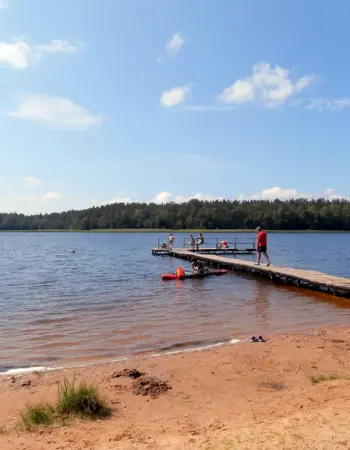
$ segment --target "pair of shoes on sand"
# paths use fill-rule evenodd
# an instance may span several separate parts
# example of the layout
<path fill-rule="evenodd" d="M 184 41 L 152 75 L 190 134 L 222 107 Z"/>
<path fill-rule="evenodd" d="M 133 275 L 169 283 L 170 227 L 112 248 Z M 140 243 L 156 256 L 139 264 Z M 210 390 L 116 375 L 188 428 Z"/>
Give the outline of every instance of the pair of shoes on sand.
<path fill-rule="evenodd" d="M 258 337 L 254 336 L 251 338 L 251 342 L 255 343 L 258 342 L 266 342 L 264 338 L 261 336 Z"/>
<path fill-rule="evenodd" d="M 266 265 L 268 268 L 271 264 L 272 263 L 267 263 Z M 256 263 L 254 264 L 260 266 L 260 264 Z"/>

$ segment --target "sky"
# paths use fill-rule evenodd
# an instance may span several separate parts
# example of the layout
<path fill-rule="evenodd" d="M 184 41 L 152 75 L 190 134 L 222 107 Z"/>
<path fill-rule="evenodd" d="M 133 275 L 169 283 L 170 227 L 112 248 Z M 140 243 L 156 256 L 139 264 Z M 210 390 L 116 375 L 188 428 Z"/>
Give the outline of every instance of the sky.
<path fill-rule="evenodd" d="M 205 199 L 295 198 L 301 197 L 349 198 L 350 136 L 350 65 L 348 56 L 350 4 L 349 0 L 295 0 L 291 2 L 276 0 L 219 0 L 180 0 L 169 2 L 157 0 L 0 0 L 0 211 L 32 213 L 80 209 L 120 201 L 184 202 L 192 198 Z"/>

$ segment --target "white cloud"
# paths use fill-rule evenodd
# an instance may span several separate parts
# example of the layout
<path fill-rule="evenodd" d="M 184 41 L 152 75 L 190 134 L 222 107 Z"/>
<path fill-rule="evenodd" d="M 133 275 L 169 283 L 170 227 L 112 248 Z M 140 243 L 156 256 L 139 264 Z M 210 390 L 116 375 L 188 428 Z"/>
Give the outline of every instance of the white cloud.
<path fill-rule="evenodd" d="M 41 186 L 42 182 L 37 178 L 32 176 L 28 176 L 23 178 L 23 183 L 26 188 L 35 188 Z"/>
<path fill-rule="evenodd" d="M 330 111 L 335 111 L 335 112 L 344 110 L 345 109 L 350 107 L 350 98 L 346 98 L 327 99 L 321 98 L 311 99 L 309 102 L 308 108 L 314 110 L 318 111 L 320 112 L 329 110 Z"/>
<path fill-rule="evenodd" d="M 275 199 L 277 198 L 282 199 L 286 199 L 285 200 L 293 198 L 297 198 L 300 196 L 297 190 L 295 189 L 284 189 L 277 186 L 272 188 L 263 190 L 261 194 L 261 198 L 264 199 Z"/>
<path fill-rule="evenodd" d="M 9 0 L 0 0 L 0 9 L 3 9 L 8 8 L 9 4 Z"/>
<path fill-rule="evenodd" d="M 164 203 L 169 203 L 171 198 L 171 194 L 168 192 L 164 191 L 157 194 L 152 201 L 152 202 L 161 204 Z"/>
<path fill-rule="evenodd" d="M 49 44 L 37 45 L 32 46 L 22 39 L 18 39 L 13 42 L 0 42 L 0 62 L 9 66 L 15 69 L 25 69 L 40 58 L 45 54 L 63 53 L 70 54 L 80 51 L 83 47 L 82 43 L 73 44 L 66 40 L 52 40 Z"/>
<path fill-rule="evenodd" d="M 0 63 L 4 63 L 13 68 L 18 69 L 26 69 L 29 65 L 29 61 L 32 51 L 30 47 L 24 42 L 18 42 L 12 43 L 0 42 Z"/>
<path fill-rule="evenodd" d="M 177 105 L 183 102 L 188 94 L 190 93 L 190 87 L 189 85 L 185 85 L 180 87 L 176 87 L 167 91 L 164 91 L 161 97 L 160 102 L 163 107 L 172 107 Z"/>
<path fill-rule="evenodd" d="M 72 102 L 71 100 L 58 97 L 53 97 L 42 95 L 29 95 L 22 100 L 17 111 L 11 112 L 8 115 L 16 118 L 35 121 L 58 126 L 65 128 L 76 129 L 86 129 L 103 123 L 108 119 L 101 115 L 95 115 L 88 110 Z"/>
<path fill-rule="evenodd" d="M 255 96 L 255 88 L 252 82 L 247 80 L 237 80 L 231 87 L 224 89 L 222 93 L 218 96 L 218 100 L 224 103 L 235 104 L 248 102 L 254 100 Z"/>
<path fill-rule="evenodd" d="M 49 202 L 57 200 L 62 198 L 62 195 L 59 194 L 55 192 L 47 192 L 42 198 L 43 201 L 45 202 Z"/>
<path fill-rule="evenodd" d="M 168 42 L 166 48 L 167 51 L 171 53 L 178 53 L 183 45 L 185 41 L 183 37 L 178 32 L 173 35 L 173 36 Z"/>
<path fill-rule="evenodd" d="M 234 104 L 250 102 L 256 99 L 260 101 L 267 107 L 275 107 L 283 104 L 294 95 L 300 93 L 313 82 L 314 76 L 310 75 L 301 77 L 294 82 L 291 80 L 289 70 L 278 66 L 273 67 L 269 64 L 264 62 L 254 65 L 252 75 L 246 78 L 236 80 L 231 87 L 224 89 L 217 99 L 223 103 Z"/>

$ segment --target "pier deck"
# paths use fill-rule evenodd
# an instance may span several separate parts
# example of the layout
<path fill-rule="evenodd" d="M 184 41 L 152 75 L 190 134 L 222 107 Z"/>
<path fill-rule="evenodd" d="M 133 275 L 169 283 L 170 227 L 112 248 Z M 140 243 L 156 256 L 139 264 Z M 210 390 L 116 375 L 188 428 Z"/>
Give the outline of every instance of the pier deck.
<path fill-rule="evenodd" d="M 211 255 L 180 249 L 173 249 L 172 251 L 168 251 L 167 255 L 188 260 L 194 257 L 202 261 L 206 261 L 208 265 L 220 267 L 236 271 L 245 272 L 257 276 L 262 276 L 282 283 L 329 293 L 337 296 L 350 297 L 350 279 L 333 276 L 318 271 L 297 269 L 276 266 L 272 265 L 269 267 L 262 265 L 258 266 L 253 262 L 238 259 L 228 258 L 223 256 Z"/>

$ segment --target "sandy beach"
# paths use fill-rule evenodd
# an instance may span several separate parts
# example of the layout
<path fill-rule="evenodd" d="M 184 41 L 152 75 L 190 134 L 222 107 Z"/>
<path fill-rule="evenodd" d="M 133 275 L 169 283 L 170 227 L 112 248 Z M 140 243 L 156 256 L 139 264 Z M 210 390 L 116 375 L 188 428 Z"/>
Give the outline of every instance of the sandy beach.
<path fill-rule="evenodd" d="M 0 448 L 12 450 L 68 450 L 155 449 L 339 449 L 350 448 L 350 432 L 348 428 L 348 409 L 350 405 L 350 361 L 348 354 L 350 347 L 350 329 L 327 328 L 289 335 L 275 336 L 263 343 L 243 343 L 210 350 L 155 357 L 48 373 L 34 373 L 17 376 L 5 376 L 0 379 Z M 63 427 L 46 428 L 30 433 L 18 428 L 19 414 L 27 404 L 54 399 L 57 391 L 57 381 L 74 377 L 78 380 L 83 379 L 96 384 L 112 409 L 112 417 L 92 422 L 77 420 Z M 135 384 L 139 380 L 117 375 L 120 370 L 134 368 L 148 376 L 162 380 L 171 388 L 157 395 L 136 395 Z M 310 377 L 328 373 L 337 374 L 334 380 L 314 383 Z"/>

